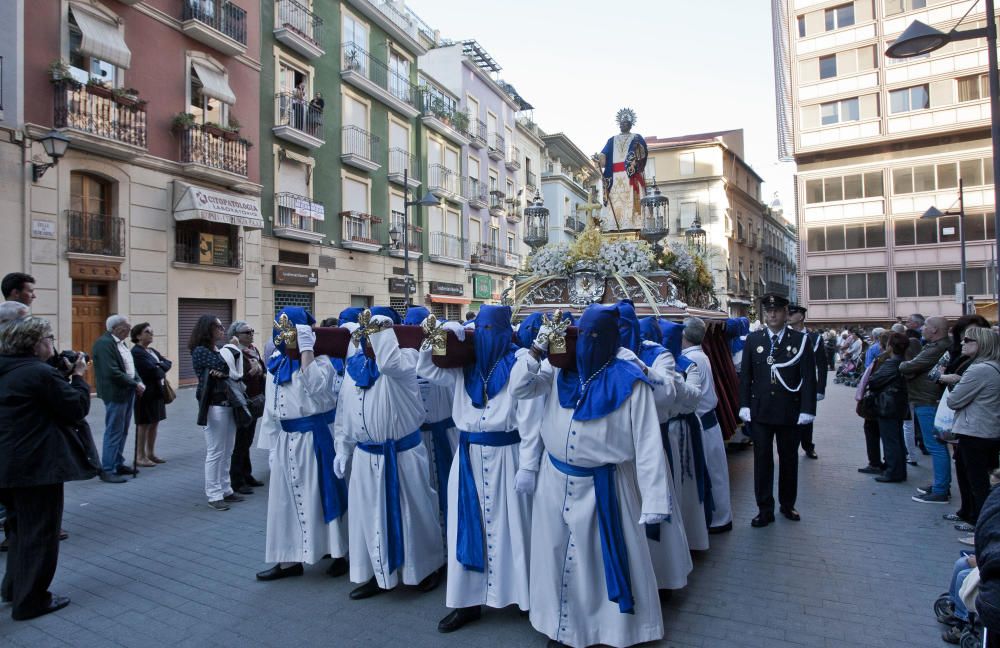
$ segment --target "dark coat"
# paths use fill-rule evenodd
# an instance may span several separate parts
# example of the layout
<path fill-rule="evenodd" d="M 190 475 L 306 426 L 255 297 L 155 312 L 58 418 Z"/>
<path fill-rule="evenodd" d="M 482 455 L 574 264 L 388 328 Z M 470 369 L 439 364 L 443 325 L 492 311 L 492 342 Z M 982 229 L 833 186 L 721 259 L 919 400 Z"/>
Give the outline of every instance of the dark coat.
<path fill-rule="evenodd" d="M 975 602 L 976 611 L 990 633 L 1000 632 L 1000 488 L 993 487 L 983 505 L 976 524 L 975 539 L 975 552 L 981 580 L 980 589 Z"/>
<path fill-rule="evenodd" d="M 807 339 L 802 356 L 796 364 L 779 370 L 782 378 L 789 387 L 794 388 L 801 384 L 798 391 L 787 391 L 780 382 L 771 380 L 771 366 L 766 362 L 770 348 L 769 332 L 766 328 L 748 335 L 744 348 L 740 376 L 740 407 L 750 408 L 752 422 L 768 425 L 785 426 L 796 426 L 800 413 L 816 415 L 816 370 L 813 348 Z M 797 353 L 803 342 L 804 333 L 786 328 L 774 356 L 775 363 L 781 363 L 791 360 Z"/>
<path fill-rule="evenodd" d="M 146 388 L 143 396 L 143 400 L 151 401 L 155 399 L 163 399 L 162 381 L 173 364 L 157 352 L 160 361 L 140 345 L 136 344 L 132 347 L 131 352 L 136 371 Z M 151 346 L 150 350 L 155 351 Z"/>
<path fill-rule="evenodd" d="M 816 393 L 825 395 L 825 390 L 827 382 L 827 374 L 829 370 L 828 360 L 821 333 L 811 331 L 808 335 L 814 354 L 816 373 Z"/>
<path fill-rule="evenodd" d="M 903 420 L 909 418 L 909 405 L 906 379 L 901 374 L 899 368 L 903 358 L 899 356 L 890 355 L 874 370 L 869 379 L 867 387 L 875 396 L 875 411 L 879 418 Z"/>
<path fill-rule="evenodd" d="M 127 402 L 140 381 L 134 376 L 129 376 L 126 372 L 126 368 L 117 347 L 117 340 L 110 332 L 106 332 L 93 344 L 92 355 L 98 397 L 107 402 L 114 402 L 118 403 Z"/>
<path fill-rule="evenodd" d="M 91 478 L 98 473 L 98 468 L 90 463 L 88 456 L 95 451 L 85 419 L 90 409 L 90 388 L 82 378 L 74 376 L 70 383 L 54 368 L 33 356 L 5 356 L 0 356 L 0 489 L 48 485 Z"/>

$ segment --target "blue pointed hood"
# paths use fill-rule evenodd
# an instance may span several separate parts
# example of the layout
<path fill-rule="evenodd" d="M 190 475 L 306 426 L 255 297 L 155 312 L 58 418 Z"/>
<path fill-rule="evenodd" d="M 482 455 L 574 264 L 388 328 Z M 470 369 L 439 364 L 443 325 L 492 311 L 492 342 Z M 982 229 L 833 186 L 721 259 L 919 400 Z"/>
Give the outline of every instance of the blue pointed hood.
<path fill-rule="evenodd" d="M 657 318 L 653 317 L 646 317 L 639 320 L 640 332 L 640 337 L 642 341 L 641 350 L 638 355 L 644 364 L 651 366 L 658 356 L 667 351 L 662 345 L 662 332 Z"/>
<path fill-rule="evenodd" d="M 402 319 L 397 311 L 393 308 L 385 306 L 375 306 L 370 309 L 372 316 L 380 316 L 378 315 L 389 317 L 392 321 L 394 325 L 402 324 Z"/>
<path fill-rule="evenodd" d="M 284 384 L 290 381 L 292 376 L 300 368 L 300 361 L 291 359 L 286 352 L 286 343 L 283 341 L 275 345 L 275 349 L 280 355 L 273 355 L 268 361 L 268 370 L 273 376 L 276 384 Z M 288 306 L 282 309 L 275 317 L 275 323 L 284 315 L 288 318 L 289 322 L 294 325 L 314 325 L 317 321 L 308 311 L 301 307 Z M 272 329 L 272 340 L 277 339 L 279 331 L 276 327 Z"/>
<path fill-rule="evenodd" d="M 364 309 L 360 307 L 348 307 L 341 312 L 338 319 L 340 325 L 344 325 L 346 323 L 358 323 L 359 317 Z"/>
<path fill-rule="evenodd" d="M 660 324 L 663 335 L 663 345 L 673 356 L 675 360 L 677 370 L 684 372 L 693 362 L 689 359 L 681 355 L 682 345 L 682 341 L 684 325 L 664 319 L 660 319 Z"/>
<path fill-rule="evenodd" d="M 475 320 L 474 346 L 476 362 L 466 367 L 464 373 L 465 389 L 475 408 L 485 408 L 486 401 L 501 391 L 506 384 L 515 361 L 514 353 L 517 348 L 513 343 L 513 332 L 511 322 L 512 312 L 510 306 L 484 305 L 480 309 Z"/>
<path fill-rule="evenodd" d="M 516 334 L 518 344 L 521 348 L 530 349 L 535 339 L 542 324 L 544 313 L 540 312 L 535 312 L 526 317 L 521 323 Z"/>
<path fill-rule="evenodd" d="M 630 350 L 634 353 L 639 354 L 641 341 L 640 336 L 640 326 L 638 317 L 635 311 L 633 302 L 630 300 L 620 300 L 617 305 L 619 313 L 619 345 Z"/>
<path fill-rule="evenodd" d="M 430 311 L 426 307 L 420 306 L 411 306 L 406 312 L 405 316 L 403 319 L 402 324 L 407 325 L 419 325 L 430 315 Z"/>

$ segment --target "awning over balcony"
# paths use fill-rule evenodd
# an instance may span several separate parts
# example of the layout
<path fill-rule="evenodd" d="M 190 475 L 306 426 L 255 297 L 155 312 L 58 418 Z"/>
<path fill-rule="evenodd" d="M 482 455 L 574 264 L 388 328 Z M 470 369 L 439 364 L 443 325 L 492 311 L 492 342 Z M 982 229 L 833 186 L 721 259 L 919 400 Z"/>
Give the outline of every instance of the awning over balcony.
<path fill-rule="evenodd" d="M 433 293 L 427 295 L 428 299 L 433 303 L 454 304 L 466 305 L 471 303 L 471 299 L 465 297 L 451 296 L 432 294 Z"/>
<path fill-rule="evenodd" d="M 82 34 L 79 50 L 82 54 L 105 61 L 121 68 L 127 69 L 130 65 L 131 53 L 125 42 L 121 32 L 116 24 L 100 14 L 95 12 L 82 3 L 71 2 L 70 6 L 74 19 Z"/>
<path fill-rule="evenodd" d="M 202 84 L 202 93 L 207 96 L 218 100 L 229 105 L 235 104 L 236 98 L 228 83 L 226 76 L 218 71 L 213 67 L 204 62 L 197 59 L 192 59 L 192 66 Z"/>
<path fill-rule="evenodd" d="M 259 198 L 235 194 L 225 193 L 200 187 L 174 180 L 173 209 L 175 221 L 203 220 L 243 227 L 249 229 L 263 229 L 264 225 L 261 213 Z"/>

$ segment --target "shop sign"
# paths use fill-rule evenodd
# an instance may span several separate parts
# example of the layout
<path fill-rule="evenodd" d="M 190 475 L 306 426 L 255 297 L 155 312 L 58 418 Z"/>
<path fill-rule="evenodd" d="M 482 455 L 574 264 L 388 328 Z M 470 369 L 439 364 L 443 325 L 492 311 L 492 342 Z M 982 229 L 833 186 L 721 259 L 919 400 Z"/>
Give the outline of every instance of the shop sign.
<path fill-rule="evenodd" d="M 318 272 L 316 269 L 282 265 L 272 265 L 272 277 L 274 285 L 283 285 L 313 287 L 318 286 Z"/>
<path fill-rule="evenodd" d="M 429 284 L 429 293 L 448 296 L 464 296 L 464 286 L 460 284 L 432 281 Z"/>
<path fill-rule="evenodd" d="M 387 279 L 388 283 L 388 292 L 395 294 L 405 294 L 406 290 L 406 279 L 401 277 L 390 277 Z M 415 285 L 411 282 L 409 291 L 412 295 L 415 291 Z"/>
<path fill-rule="evenodd" d="M 493 279 L 488 275 L 481 275 L 477 274 L 473 276 L 473 297 L 477 299 L 491 299 L 493 292 Z"/>

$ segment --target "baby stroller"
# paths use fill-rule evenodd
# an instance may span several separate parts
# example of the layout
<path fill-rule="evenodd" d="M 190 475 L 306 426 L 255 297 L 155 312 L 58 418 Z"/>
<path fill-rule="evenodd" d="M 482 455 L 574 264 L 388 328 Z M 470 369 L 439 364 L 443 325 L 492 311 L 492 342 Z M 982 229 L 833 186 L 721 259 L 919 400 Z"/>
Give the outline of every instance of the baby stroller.
<path fill-rule="evenodd" d="M 845 358 L 841 363 L 837 370 L 834 380 L 835 384 L 843 384 L 850 387 L 857 387 L 864 372 L 863 353 L 856 354 L 856 356 Z"/>
<path fill-rule="evenodd" d="M 986 629 L 976 617 L 975 613 L 970 610 L 968 624 L 962 633 L 959 645 L 963 648 L 980 648 L 986 646 Z M 947 623 L 954 611 L 954 606 L 951 600 L 949 592 L 944 592 L 933 604 L 935 615 L 939 623 Z"/>

